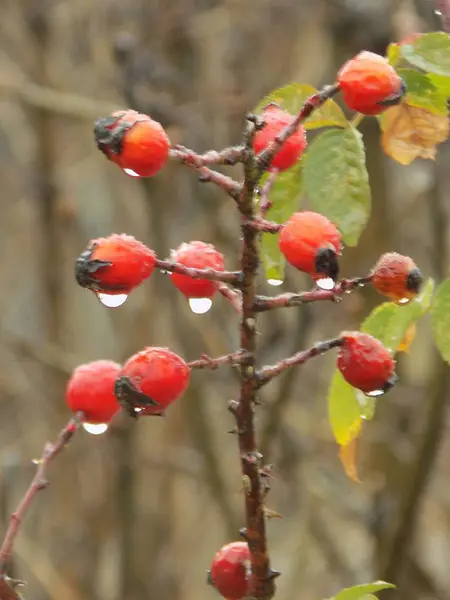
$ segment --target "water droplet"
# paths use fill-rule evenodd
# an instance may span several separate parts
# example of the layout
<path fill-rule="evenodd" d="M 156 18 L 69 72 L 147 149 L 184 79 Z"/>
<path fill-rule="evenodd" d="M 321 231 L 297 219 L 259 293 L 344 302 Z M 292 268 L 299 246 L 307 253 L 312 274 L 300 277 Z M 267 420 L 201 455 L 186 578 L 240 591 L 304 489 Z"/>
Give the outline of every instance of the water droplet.
<path fill-rule="evenodd" d="M 134 409 L 136 413 L 139 413 L 144 410 L 143 408 L 139 407 L 135 407 Z"/>
<path fill-rule="evenodd" d="M 126 174 L 132 177 L 139 177 L 141 176 L 134 171 L 130 169 L 126 168 L 123 169 Z"/>
<path fill-rule="evenodd" d="M 370 397 L 375 397 L 379 396 L 384 395 L 385 391 L 381 389 L 377 389 L 379 390 L 374 390 L 370 392 L 367 392 L 366 395 Z"/>
<path fill-rule="evenodd" d="M 334 280 L 330 278 L 324 278 L 316 280 L 316 286 L 324 290 L 333 290 L 335 286 L 336 285 Z"/>
<path fill-rule="evenodd" d="M 97 293 L 97 297 L 101 303 L 105 306 L 109 308 L 115 308 L 120 306 L 124 304 L 128 297 L 128 294 L 116 294 L 116 295 L 101 293 Z"/>
<path fill-rule="evenodd" d="M 401 305 L 403 305 L 408 304 L 411 300 L 411 298 L 400 298 L 397 303 Z"/>
<path fill-rule="evenodd" d="M 93 435 L 100 435 L 106 432 L 108 428 L 108 424 L 104 423 L 97 424 L 89 423 L 83 423 L 83 427 L 85 431 Z"/>
<path fill-rule="evenodd" d="M 441 17 L 442 16 L 442 12 L 439 10 L 437 8 L 434 12 L 437 16 Z"/>
<path fill-rule="evenodd" d="M 269 285 L 277 287 L 283 284 L 283 280 L 277 279 L 268 279 L 267 282 Z"/>
<path fill-rule="evenodd" d="M 189 298 L 189 306 L 191 310 L 194 314 L 203 314 L 207 313 L 210 309 L 212 305 L 212 300 L 209 298 Z"/>

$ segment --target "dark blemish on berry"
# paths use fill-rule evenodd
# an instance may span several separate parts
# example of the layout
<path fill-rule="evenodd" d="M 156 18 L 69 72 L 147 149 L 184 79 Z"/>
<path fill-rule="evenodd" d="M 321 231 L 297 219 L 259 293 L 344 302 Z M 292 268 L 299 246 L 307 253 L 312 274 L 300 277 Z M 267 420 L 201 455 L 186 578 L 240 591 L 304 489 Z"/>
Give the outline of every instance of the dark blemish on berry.
<path fill-rule="evenodd" d="M 134 125 L 127 122 L 120 121 L 118 117 L 105 117 L 97 120 L 94 124 L 94 134 L 97 147 L 109 158 L 111 154 L 119 155 L 122 153 L 124 134 Z"/>
<path fill-rule="evenodd" d="M 318 274 L 323 274 L 335 281 L 337 279 L 339 272 L 339 268 L 338 259 L 335 250 L 331 248 L 322 248 L 317 251 L 315 261 L 315 269 Z"/>
<path fill-rule="evenodd" d="M 127 414 L 133 418 L 137 418 L 136 408 L 150 407 L 151 406 L 159 407 L 161 405 L 142 392 L 138 390 L 127 376 L 121 376 L 115 381 L 114 393 L 120 405 L 123 407 Z M 159 412 L 157 416 L 163 416 L 163 412 Z"/>
<path fill-rule="evenodd" d="M 392 94 L 381 101 L 377 102 L 378 105 L 387 106 L 385 107 L 395 106 L 400 104 L 407 91 L 407 87 L 405 82 L 402 78 L 398 92 Z"/>
<path fill-rule="evenodd" d="M 415 293 L 419 293 L 419 292 L 424 280 L 422 273 L 419 268 L 415 267 L 409 271 L 407 278 L 406 285 L 408 290 Z"/>

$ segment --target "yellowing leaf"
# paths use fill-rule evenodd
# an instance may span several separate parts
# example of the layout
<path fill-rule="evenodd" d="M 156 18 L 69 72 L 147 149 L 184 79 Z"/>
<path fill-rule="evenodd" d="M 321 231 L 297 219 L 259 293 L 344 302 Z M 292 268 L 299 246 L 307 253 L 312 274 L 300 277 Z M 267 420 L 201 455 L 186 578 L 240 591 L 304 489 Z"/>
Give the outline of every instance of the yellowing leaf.
<path fill-rule="evenodd" d="M 351 440 L 349 444 L 341 446 L 339 453 L 339 457 L 344 468 L 346 474 L 349 478 L 358 483 L 362 483 L 361 482 L 358 476 L 356 463 L 357 453 L 357 447 L 358 437 L 356 437 Z"/>
<path fill-rule="evenodd" d="M 436 146 L 446 140 L 449 134 L 449 125 L 447 116 L 432 113 L 420 108 L 411 106 L 403 101 L 402 105 L 388 109 L 380 121 L 383 132 L 382 145 L 386 153 L 392 158 L 401 164 L 406 165 L 410 164 L 415 158 L 434 159 L 436 154 Z"/>
<path fill-rule="evenodd" d="M 403 352 L 408 353 L 411 345 L 414 340 L 416 333 L 417 328 L 415 323 L 412 323 L 407 329 L 403 338 L 397 348 L 397 352 Z"/>
<path fill-rule="evenodd" d="M 352 440 L 359 435 L 361 427 L 361 412 L 355 391 L 345 380 L 340 371 L 336 368 L 330 387 L 328 397 L 328 405 L 329 421 L 335 438 L 338 444 L 342 446 L 349 444 Z"/>

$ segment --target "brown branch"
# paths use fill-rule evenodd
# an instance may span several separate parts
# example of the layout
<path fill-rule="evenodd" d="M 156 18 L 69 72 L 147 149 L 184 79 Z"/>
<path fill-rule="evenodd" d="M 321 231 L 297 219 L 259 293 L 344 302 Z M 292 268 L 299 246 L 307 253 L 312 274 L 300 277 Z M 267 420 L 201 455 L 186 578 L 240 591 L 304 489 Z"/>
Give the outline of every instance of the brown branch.
<path fill-rule="evenodd" d="M 317 343 L 309 349 L 299 352 L 291 356 L 281 360 L 277 363 L 275 365 L 263 367 L 258 373 L 258 382 L 260 387 L 266 384 L 274 378 L 282 374 L 289 368 L 302 365 L 314 357 L 319 356 L 329 351 L 334 348 L 341 346 L 342 342 L 341 338 L 335 338 L 333 339 Z"/>
<path fill-rule="evenodd" d="M 306 100 L 301 110 L 295 118 L 275 139 L 268 147 L 259 154 L 257 158 L 258 167 L 261 173 L 268 169 L 275 155 L 282 147 L 289 137 L 294 134 L 300 124 L 308 118 L 314 110 L 320 107 L 329 99 L 339 91 L 339 86 L 337 84 L 325 86 L 322 90 L 317 92 Z"/>
<path fill-rule="evenodd" d="M 279 173 L 279 169 L 273 169 L 270 173 L 267 180 L 264 185 L 261 189 L 260 194 L 260 214 L 263 219 L 272 206 L 272 202 L 269 198 L 269 196 L 274 184 Z"/>
<path fill-rule="evenodd" d="M 38 462 L 37 470 L 28 488 L 15 511 L 11 516 L 7 530 L 0 549 L 0 577 L 4 578 L 12 554 L 14 542 L 18 533 L 25 514 L 37 493 L 47 487 L 46 472 L 49 463 L 63 450 L 73 437 L 81 423 L 83 417 L 83 413 L 77 413 L 61 431 L 56 444 L 47 443 L 44 448 L 42 455 Z"/>
<path fill-rule="evenodd" d="M 270 221 L 256 215 L 252 220 L 243 220 L 243 226 L 247 227 L 255 231 L 259 232 L 270 233 L 275 234 L 280 232 L 283 226 L 284 225 L 271 221 Z"/>
<path fill-rule="evenodd" d="M 262 312 L 273 309 L 295 307 L 303 304 L 327 300 L 337 302 L 341 300 L 343 295 L 350 292 L 356 288 L 361 287 L 371 282 L 372 277 L 369 275 L 364 277 L 351 279 L 344 279 L 337 283 L 333 290 L 325 290 L 318 288 L 309 291 L 297 293 L 285 293 L 273 297 L 260 295 L 255 296 L 254 312 Z"/>
<path fill-rule="evenodd" d="M 215 358 L 212 358 L 205 354 L 202 355 L 199 359 L 191 361 L 186 364 L 192 369 L 210 369 L 214 370 L 218 368 L 223 365 L 238 365 L 246 360 L 246 353 L 240 350 L 239 351 Z"/>
<path fill-rule="evenodd" d="M 229 287 L 229 286 L 222 282 L 217 282 L 217 291 L 227 300 L 228 300 L 238 314 L 241 314 L 242 310 L 242 293 L 238 290 L 233 289 Z"/>
<path fill-rule="evenodd" d="M 176 273 L 187 276 L 193 279 L 203 279 L 223 282 L 236 285 L 240 285 L 242 278 L 242 273 L 239 271 L 220 271 L 208 268 L 206 269 L 199 269 L 187 267 L 179 263 L 174 262 L 170 260 L 164 260 L 156 259 L 155 266 L 159 269 L 163 271 Z"/>
<path fill-rule="evenodd" d="M 235 146 L 219 151 L 211 150 L 203 154 L 198 154 L 194 151 L 181 145 L 175 145 L 170 152 L 170 156 L 173 160 L 177 160 L 181 163 L 191 165 L 198 168 L 200 167 L 214 165 L 234 165 L 243 161 L 245 146 Z"/>
<path fill-rule="evenodd" d="M 443 30 L 448 33 L 450 33 L 450 0 L 436 0 L 435 4 L 437 13 L 440 15 L 442 23 Z"/>

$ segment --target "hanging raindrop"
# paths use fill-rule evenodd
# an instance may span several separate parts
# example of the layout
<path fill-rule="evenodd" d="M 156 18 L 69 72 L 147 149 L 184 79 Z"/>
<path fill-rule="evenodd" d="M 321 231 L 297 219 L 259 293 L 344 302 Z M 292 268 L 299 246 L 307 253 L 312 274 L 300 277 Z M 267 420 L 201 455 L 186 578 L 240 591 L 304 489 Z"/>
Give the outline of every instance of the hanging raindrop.
<path fill-rule="evenodd" d="M 109 308 L 115 308 L 120 306 L 124 304 L 128 297 L 128 294 L 119 294 L 113 295 L 100 292 L 97 295 L 98 300 L 105 306 Z"/>
<path fill-rule="evenodd" d="M 108 428 L 108 424 L 104 423 L 99 424 L 87 423 L 83 423 L 83 427 L 85 431 L 93 435 L 100 435 L 106 432 Z"/>
<path fill-rule="evenodd" d="M 127 168 L 124 168 L 123 171 L 128 175 L 132 177 L 140 177 L 140 175 L 136 173 L 136 172 L 131 169 Z"/>
<path fill-rule="evenodd" d="M 277 287 L 277 286 L 281 286 L 283 284 L 283 280 L 277 279 L 268 279 L 267 282 L 269 285 Z"/>
<path fill-rule="evenodd" d="M 316 283 L 317 287 L 321 288 L 321 289 L 330 291 L 334 289 L 335 285 L 336 285 L 334 280 L 330 278 L 323 278 L 316 280 Z"/>
<path fill-rule="evenodd" d="M 379 390 L 374 390 L 366 393 L 367 396 L 370 397 L 377 397 L 385 394 L 386 392 L 386 391 L 382 389 L 377 389 Z"/>
<path fill-rule="evenodd" d="M 189 298 L 188 302 L 191 310 L 194 314 L 203 314 L 207 313 L 210 309 L 212 305 L 212 300 L 209 298 Z"/>

